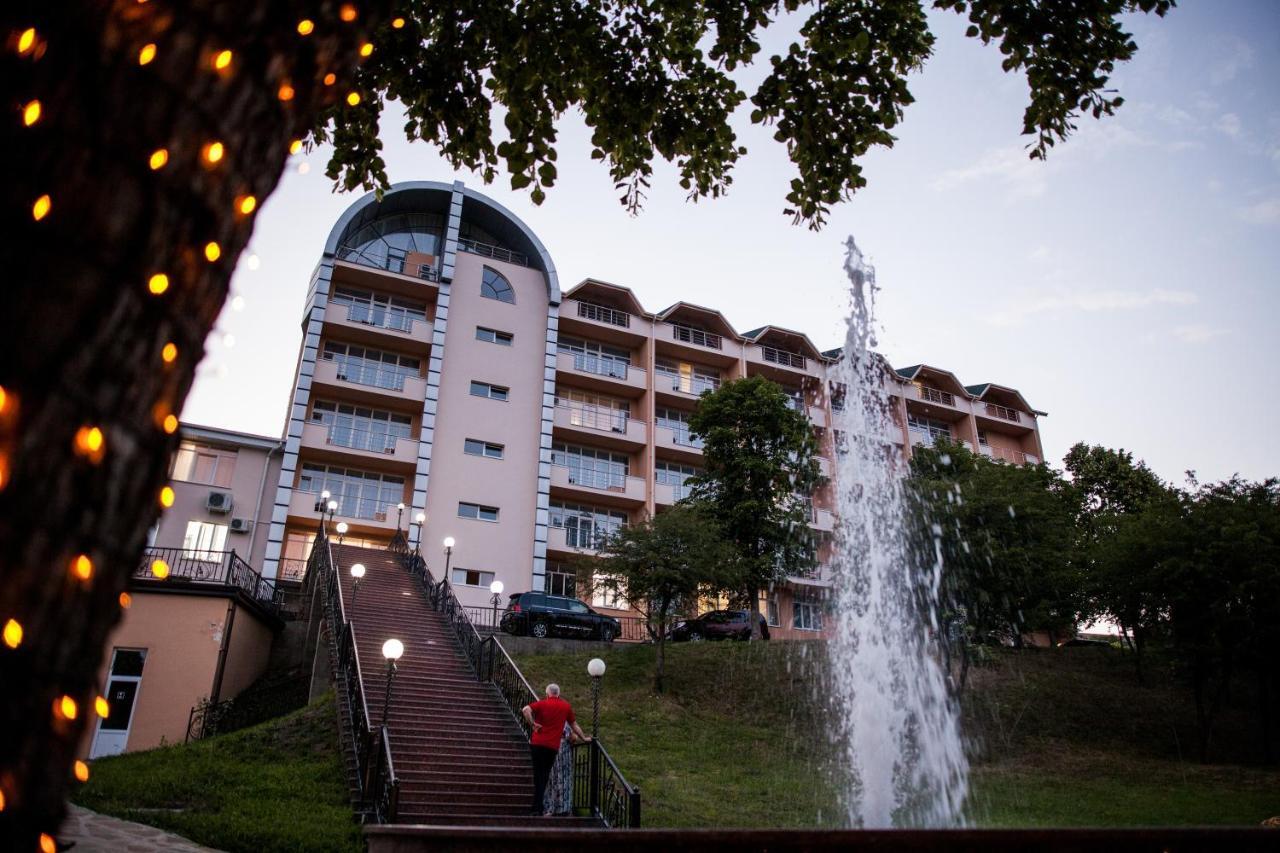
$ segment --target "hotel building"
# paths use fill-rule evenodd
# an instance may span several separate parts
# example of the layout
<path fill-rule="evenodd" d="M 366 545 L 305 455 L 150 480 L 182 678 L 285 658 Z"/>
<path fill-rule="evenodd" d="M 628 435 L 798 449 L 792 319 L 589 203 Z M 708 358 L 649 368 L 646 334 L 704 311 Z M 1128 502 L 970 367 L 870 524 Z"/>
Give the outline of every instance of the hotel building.
<path fill-rule="evenodd" d="M 569 596 L 584 590 L 573 568 L 613 531 L 675 505 L 703 464 L 701 444 L 687 426 L 700 394 L 736 378 L 760 375 L 776 381 L 813 426 L 828 477 L 842 440 L 832 418 L 843 402 L 835 371 L 839 350 L 819 351 L 804 333 L 768 325 L 739 333 L 718 310 L 685 301 L 652 312 L 625 286 L 589 279 L 562 294 L 552 257 L 531 229 L 497 203 L 459 183 L 408 182 L 355 202 L 331 229 L 310 282 L 301 317 L 303 336 L 284 434 L 280 440 L 186 425 L 173 474 L 180 501 L 161 519 L 153 544 L 213 558 L 233 551 L 267 582 L 285 588 L 301 579 L 311 543 L 326 515 L 356 544 L 383 545 L 402 528 L 439 577 L 444 570 L 443 539 L 454 539 L 447 572 L 461 603 L 487 609 L 494 579 L 510 593 L 536 589 Z M 889 374 L 904 449 L 945 436 L 1015 465 L 1043 459 L 1037 413 L 1015 389 L 990 383 L 966 386 L 947 369 L 917 364 Z M 769 594 L 767 609 L 775 638 L 819 635 L 833 518 L 830 484 L 813 496 L 810 523 L 819 535 L 818 567 Z M 196 697 L 212 695 L 203 678 L 168 700 L 184 717 Z M 131 613 L 112 644 L 120 650 L 140 647 Z M 625 602 L 584 594 L 596 608 L 625 615 Z M 156 622 L 146 629 L 155 639 L 192 628 L 176 618 L 171 630 Z M 267 666 L 263 651 L 235 683 Z"/>

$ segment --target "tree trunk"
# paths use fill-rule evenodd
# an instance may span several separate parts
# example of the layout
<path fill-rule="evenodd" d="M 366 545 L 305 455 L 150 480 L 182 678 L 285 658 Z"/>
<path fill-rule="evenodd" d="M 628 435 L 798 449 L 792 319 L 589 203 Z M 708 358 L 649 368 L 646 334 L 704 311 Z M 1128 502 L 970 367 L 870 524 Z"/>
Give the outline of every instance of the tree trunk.
<path fill-rule="evenodd" d="M 655 691 L 660 694 L 664 692 L 665 662 L 665 636 L 661 634 L 656 638 L 656 659 L 655 682 Z"/>
<path fill-rule="evenodd" d="M 177 438 L 163 429 L 166 414 L 180 412 L 239 255 L 250 238 L 253 216 L 238 209 L 246 195 L 265 201 L 283 173 L 291 140 L 304 136 L 325 107 L 347 91 L 319 83 L 328 71 L 350 78 L 360 44 L 385 13 L 381 0 L 362 0 L 357 24 L 339 24 L 336 4 L 262 3 L 251 0 L 197 0 L 142 4 L 128 0 L 53 3 L 24 1 L 3 4 L 0 87 L 5 105 L 41 101 L 41 116 L 30 128 L 15 120 L 0 121 L 0 145 L 7 154 L 6 202 L 0 209 L 6 309 L 0 314 L 0 383 L 6 395 L 0 414 L 0 624 L 14 619 L 24 630 L 17 648 L 0 647 L 0 792 L 0 835 L 19 849 L 37 849 L 37 834 L 58 829 L 81 736 L 91 724 L 106 639 L 121 617 L 119 598 L 139 560 L 147 529 L 161 510 L 158 499 Z M 83 582 L 68 570 L 79 553 L 92 560 L 92 576 Z M 201 150 L 215 140 L 225 147 L 221 161 L 205 168 Z M 74 720 L 50 712 L 63 694 L 78 703 Z M 101 430 L 101 448 L 75 443 L 82 426 Z M 27 51 L 19 55 L 16 35 L 32 26 L 38 34 Z M 167 291 L 150 294 L 148 280 L 158 272 L 168 276 Z M 226 48 L 233 52 L 230 67 L 215 72 L 212 57 Z M 315 19 L 315 33 L 304 40 L 295 29 L 302 16 Z M 32 205 L 47 193 L 51 206 L 37 222 Z M 163 148 L 169 156 L 162 169 L 149 168 L 152 153 Z M 286 104 L 276 97 L 286 79 L 295 93 Z M 221 246 L 216 263 L 205 259 L 209 241 Z M 142 66 L 138 53 L 154 43 L 154 59 Z M 172 341 L 177 355 L 167 362 L 161 352 Z"/>

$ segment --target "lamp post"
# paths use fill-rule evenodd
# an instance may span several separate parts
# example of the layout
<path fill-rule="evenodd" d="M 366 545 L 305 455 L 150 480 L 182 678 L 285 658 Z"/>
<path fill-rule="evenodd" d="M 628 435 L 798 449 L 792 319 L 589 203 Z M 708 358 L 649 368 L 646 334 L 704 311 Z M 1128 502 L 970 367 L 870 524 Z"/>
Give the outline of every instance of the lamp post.
<path fill-rule="evenodd" d="M 404 652 L 404 645 L 399 639 L 391 638 L 384 642 L 382 649 L 383 655 L 387 662 L 386 685 L 382 718 L 382 726 L 386 725 L 392 689 L 392 683 L 397 667 L 396 663 Z"/>
<path fill-rule="evenodd" d="M 360 563 L 356 563 L 351 566 L 350 573 L 354 580 L 351 607 L 353 616 L 355 610 L 356 600 L 361 582 L 366 573 L 366 569 L 364 565 Z"/>
<path fill-rule="evenodd" d="M 416 515 L 414 520 L 418 527 L 417 531 L 414 537 L 414 553 L 417 555 L 425 521 L 426 519 L 425 513 L 419 512 Z"/>
<path fill-rule="evenodd" d="M 402 530 L 401 523 L 402 515 L 406 505 L 402 502 L 397 504 L 397 530 L 398 532 Z"/>
<path fill-rule="evenodd" d="M 338 506 L 338 501 L 330 499 L 327 504 L 328 516 L 329 516 L 328 520 L 330 524 L 332 524 L 334 515 Z"/>
<path fill-rule="evenodd" d="M 498 609 L 504 587 L 503 583 L 499 580 L 495 580 L 490 584 L 491 598 L 493 613 L 492 632 L 496 634 L 498 626 Z"/>
<path fill-rule="evenodd" d="M 322 515 L 326 510 L 327 505 L 332 494 L 327 490 L 323 490 L 320 494 L 320 497 L 316 504 L 316 510 L 320 511 Z"/>
<path fill-rule="evenodd" d="M 587 664 L 587 671 L 592 680 L 592 700 L 593 704 L 592 735 L 593 741 L 598 735 L 599 699 L 602 679 L 606 670 L 606 663 L 601 658 L 594 658 Z"/>
<path fill-rule="evenodd" d="M 345 534 L 349 530 L 349 526 L 347 522 L 340 522 L 336 525 L 336 529 L 339 535 L 339 544 L 342 544 Z"/>
<path fill-rule="evenodd" d="M 444 538 L 443 543 L 445 556 L 444 581 L 448 582 L 450 577 L 450 563 L 452 551 L 455 544 L 455 538 L 448 536 Z"/>

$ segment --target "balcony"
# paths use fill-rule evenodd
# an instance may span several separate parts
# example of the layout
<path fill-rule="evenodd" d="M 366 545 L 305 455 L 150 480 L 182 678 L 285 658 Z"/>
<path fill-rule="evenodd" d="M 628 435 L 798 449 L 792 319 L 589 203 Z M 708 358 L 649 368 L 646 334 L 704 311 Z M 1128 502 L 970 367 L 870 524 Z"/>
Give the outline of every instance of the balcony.
<path fill-rule="evenodd" d="M 573 493 L 596 502 L 605 502 L 617 505 L 633 505 L 645 503 L 646 497 L 645 479 L 639 477 L 619 475 L 553 464 L 551 468 L 551 488 Z"/>
<path fill-rule="evenodd" d="M 722 383 L 720 379 L 705 377 L 675 374 L 663 371 L 657 371 L 655 378 L 655 390 L 659 393 L 668 393 L 676 395 L 683 399 L 696 399 L 706 392 L 718 390 Z"/>
<path fill-rule="evenodd" d="M 325 325 L 342 330 L 342 339 L 366 344 L 397 349 L 409 349 L 417 353 L 425 351 L 430 343 L 431 320 L 413 316 L 402 311 L 356 304 L 355 305 L 330 301 L 326 306 Z"/>
<path fill-rule="evenodd" d="M 507 249 L 503 247 L 468 239 L 458 239 L 458 250 L 464 252 L 513 264 L 528 267 L 533 267 L 527 255 Z"/>
<path fill-rule="evenodd" d="M 176 592 L 223 592 L 229 594 L 242 594 L 255 604 L 274 614 L 279 610 L 280 596 L 273 582 L 265 579 L 233 551 L 204 551 L 152 547 L 145 550 L 142 558 L 133 571 L 130 581 L 132 588 L 150 591 L 157 590 Z M 163 561 L 168 572 L 159 578 L 155 572 L 155 561 Z"/>
<path fill-rule="evenodd" d="M 419 403 L 426 397 L 426 383 L 422 377 L 407 375 L 381 367 L 375 363 L 349 359 L 321 359 L 316 362 L 313 385 L 326 385 L 338 390 L 346 398 L 360 397 L 369 400 L 388 398 Z"/>
<path fill-rule="evenodd" d="M 630 448 L 647 443 L 648 436 L 646 423 L 617 410 L 578 404 L 564 405 L 562 401 L 555 406 L 553 423 L 556 429 L 578 438 L 585 438 L 593 445 Z"/>
<path fill-rule="evenodd" d="M 978 449 L 981 454 L 990 458 L 1018 465 L 1033 464 L 1039 464 L 1041 460 L 1038 456 L 1026 453 L 1023 451 L 1010 448 L 981 444 Z"/>
<path fill-rule="evenodd" d="M 410 438 L 398 438 L 375 432 L 330 426 L 312 422 L 304 426 L 301 438 L 301 446 L 322 452 L 317 455 L 356 457 L 366 460 L 392 463 L 405 466 L 416 466 L 418 442 Z"/>
<path fill-rule="evenodd" d="M 687 428 L 675 428 L 665 425 L 656 425 L 655 430 L 655 447 L 660 450 L 669 451 L 668 456 L 674 455 L 690 461 L 696 461 L 701 459 L 705 442 L 700 438 L 693 437 Z"/>
<path fill-rule="evenodd" d="M 603 541 L 603 536 L 596 536 L 584 530 L 577 528 L 556 527 L 552 526 L 548 530 L 548 536 L 547 549 L 551 551 L 594 556 L 599 554 Z"/>
<path fill-rule="evenodd" d="M 648 340 L 650 324 L 648 320 L 623 310 L 587 300 L 570 298 L 563 301 L 560 308 L 560 333 L 615 343 L 633 349 Z"/>
<path fill-rule="evenodd" d="M 667 323 L 671 329 L 671 339 L 677 342 L 719 351 L 723 349 L 723 339 L 720 335 L 674 322 Z"/>
<path fill-rule="evenodd" d="M 344 499 L 338 495 L 339 506 L 333 517 L 335 521 L 349 521 L 352 534 L 365 532 L 392 533 L 396 528 L 396 509 L 394 504 L 388 505 L 373 499 Z M 310 492 L 304 492 L 294 489 L 291 496 L 288 513 L 290 517 L 312 521 L 318 526 L 324 514 L 319 508 L 320 494 Z"/>
<path fill-rule="evenodd" d="M 926 385 L 917 385 L 915 388 L 917 398 L 922 401 L 942 405 L 953 408 L 956 408 L 956 398 L 952 393 L 943 391 Z"/>
<path fill-rule="evenodd" d="M 691 489 L 688 485 L 683 483 L 678 485 L 663 483 L 656 483 L 654 492 L 655 504 L 659 506 L 672 506 L 690 495 Z"/>
<path fill-rule="evenodd" d="M 785 382 L 789 376 L 792 382 L 798 374 L 809 375 L 818 375 L 818 364 L 801 354 L 765 345 L 748 345 L 744 347 L 746 361 L 751 365 L 758 365 L 762 368 L 761 372 Z"/>
<path fill-rule="evenodd" d="M 647 388 L 647 371 L 619 360 L 573 352 L 558 352 L 556 366 L 559 373 L 575 378 L 574 384 L 634 397 L 642 395 Z"/>
<path fill-rule="evenodd" d="M 821 532 L 828 533 L 834 531 L 834 515 L 830 510 L 819 508 L 815 508 L 810 519 L 810 526 Z"/>
<path fill-rule="evenodd" d="M 829 479 L 833 478 L 834 469 L 831 460 L 825 457 L 818 456 L 814 459 L 817 462 L 820 473 L 824 478 Z"/>
<path fill-rule="evenodd" d="M 1024 420 L 1021 413 L 1017 410 L 995 404 L 985 403 L 975 407 L 975 413 L 981 416 L 1016 424 L 1023 424 Z"/>
<path fill-rule="evenodd" d="M 815 427 L 826 429 L 830 424 L 830 418 L 828 412 L 824 407 L 815 405 L 809 405 L 807 409 L 809 419 Z"/>
<path fill-rule="evenodd" d="M 434 283 L 439 281 L 439 272 L 436 266 L 436 258 L 421 252 L 409 252 L 402 254 L 398 252 L 389 252 L 383 255 L 376 252 L 369 253 L 358 247 L 350 246 L 340 246 L 335 256 L 339 262 L 370 269 L 381 270 L 410 278 Z"/>

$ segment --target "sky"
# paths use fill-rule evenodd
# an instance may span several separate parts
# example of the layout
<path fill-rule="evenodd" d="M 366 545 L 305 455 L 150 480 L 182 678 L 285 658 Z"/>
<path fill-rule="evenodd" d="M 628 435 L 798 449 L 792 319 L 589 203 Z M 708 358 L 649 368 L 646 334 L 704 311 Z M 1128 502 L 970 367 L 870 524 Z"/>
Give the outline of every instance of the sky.
<path fill-rule="evenodd" d="M 1039 411 L 1047 460 L 1056 465 L 1076 441 L 1128 449 L 1170 481 L 1193 469 L 1201 480 L 1280 475 L 1280 382 L 1266 373 L 1280 363 L 1276 331 L 1280 306 L 1280 4 L 1270 0 L 1184 0 L 1169 16 L 1128 18 L 1140 52 L 1111 77 L 1125 103 L 1113 118 L 1081 119 L 1078 132 L 1043 163 L 1028 160 L 1020 128 L 1027 95 L 1024 77 L 1001 72 L 999 50 L 962 37 L 966 23 L 954 14 L 932 14 L 936 53 L 910 83 L 917 102 L 908 107 L 895 145 L 863 159 L 868 186 L 834 210 L 820 233 L 793 224 L 782 212 L 792 170 L 783 148 L 741 111 L 734 128 L 747 149 L 727 198 L 688 204 L 672 167 L 658 163 L 645 209 L 634 218 L 622 210 L 605 167 L 589 159 L 589 134 L 575 114 L 565 115 L 559 141 L 559 180 L 540 207 L 500 180 L 486 188 L 478 177 L 453 171 L 428 145 L 404 141 L 393 108 L 384 116 L 382 137 L 391 181 L 461 179 L 522 217 L 548 247 L 565 290 L 588 276 L 628 286 L 650 312 L 682 299 L 722 310 L 740 332 L 768 323 L 805 332 L 823 350 L 843 343 L 847 300 L 842 244 L 851 234 L 878 269 L 880 349 L 896 367 L 923 362 L 949 369 L 967 384 L 993 382 L 1018 388 Z M 324 173 L 327 150 L 295 155 L 277 191 L 265 202 L 232 281 L 233 299 L 218 322 L 183 414 L 185 421 L 268 435 L 281 435 L 298 352 L 306 288 L 332 224 L 361 193 L 336 193 Z M 795 27 L 784 21 L 764 41 L 763 57 L 784 50 Z"/>

